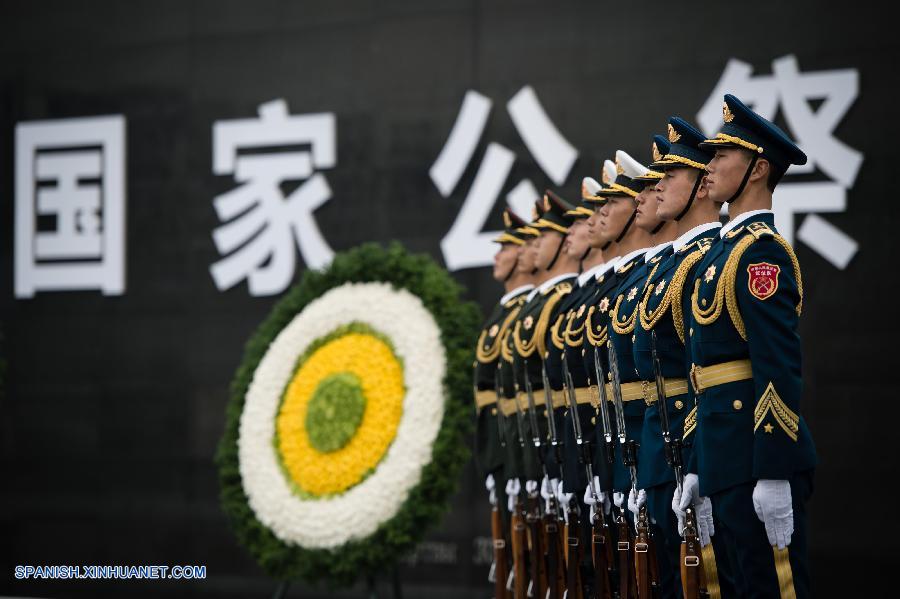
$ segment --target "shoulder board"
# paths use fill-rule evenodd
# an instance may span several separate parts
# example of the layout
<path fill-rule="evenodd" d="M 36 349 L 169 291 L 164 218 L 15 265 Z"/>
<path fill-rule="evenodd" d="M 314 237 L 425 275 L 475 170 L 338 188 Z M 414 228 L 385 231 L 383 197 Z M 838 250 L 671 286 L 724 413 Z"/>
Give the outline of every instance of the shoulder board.
<path fill-rule="evenodd" d="M 747 230 L 757 239 L 758 239 L 764 236 L 775 236 L 776 232 L 766 223 L 762 222 L 754 222 L 747 226 Z"/>
<path fill-rule="evenodd" d="M 619 274 L 623 274 L 630 270 L 634 265 L 637 262 L 633 261 L 623 267 L 619 268 L 616 269 L 616 273 Z"/>

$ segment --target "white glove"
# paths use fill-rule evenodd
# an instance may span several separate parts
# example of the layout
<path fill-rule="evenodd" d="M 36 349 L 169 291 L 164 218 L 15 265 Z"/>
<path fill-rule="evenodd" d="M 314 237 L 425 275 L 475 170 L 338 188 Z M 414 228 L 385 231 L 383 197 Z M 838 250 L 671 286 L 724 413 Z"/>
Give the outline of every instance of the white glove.
<path fill-rule="evenodd" d="M 485 486 L 489 494 L 489 501 L 492 506 L 497 506 L 496 484 L 494 478 L 492 474 L 488 474 L 485 480 Z"/>
<path fill-rule="evenodd" d="M 711 538 L 715 533 L 711 501 L 709 497 L 702 497 L 696 507 L 696 512 L 698 527 L 698 534 L 700 538 L 701 547 L 704 547 L 711 542 Z"/>
<path fill-rule="evenodd" d="M 791 489 L 789 481 L 785 480 L 758 480 L 754 489 L 752 496 L 755 511 L 760 521 L 764 523 L 770 544 L 780 549 L 789 546 L 794 529 Z"/>
<path fill-rule="evenodd" d="M 563 489 L 563 485 L 562 481 L 558 481 L 557 488 L 556 486 L 557 494 L 556 493 L 558 504 L 562 510 L 565 522 L 568 524 L 569 512 L 569 507 L 573 494 L 564 492 Z"/>
<path fill-rule="evenodd" d="M 604 513 L 609 513 L 611 509 L 611 504 L 608 495 L 604 492 L 600 490 L 600 482 L 598 476 L 594 476 L 593 490 L 590 482 L 586 487 L 583 500 L 586 505 L 590 506 L 590 517 L 593 518 L 596 508 L 593 491 L 596 490 L 597 495 L 597 499 L 603 507 Z"/>
<path fill-rule="evenodd" d="M 688 506 L 693 504 L 698 528 L 697 533 L 700 539 L 701 546 L 707 546 L 715 532 L 710 498 L 699 496 L 699 480 L 697 474 L 686 474 L 681 491 L 676 486 L 671 506 L 677 518 L 679 534 L 683 534 L 685 513 Z"/>
<path fill-rule="evenodd" d="M 508 505 L 508 510 L 510 514 L 514 513 L 516 501 L 521 489 L 521 484 L 519 479 L 508 479 L 505 490 L 507 495 Z"/>
<path fill-rule="evenodd" d="M 538 482 L 534 480 L 527 480 L 525 486 L 526 493 L 529 495 L 533 495 L 538 492 Z"/>
<path fill-rule="evenodd" d="M 642 489 L 637 491 L 637 493 L 629 493 L 628 502 L 628 508 L 633 514 L 636 519 L 640 508 L 646 504 L 646 491 Z"/>
<path fill-rule="evenodd" d="M 559 481 L 556 479 L 549 479 L 546 475 L 541 482 L 541 486 L 540 493 L 545 502 L 545 512 L 550 514 L 552 506 L 552 501 L 550 501 L 556 497 L 556 489 Z"/>
<path fill-rule="evenodd" d="M 622 509 L 622 506 L 625 505 L 626 495 L 620 492 L 616 491 L 613 494 L 613 501 L 617 508 Z"/>

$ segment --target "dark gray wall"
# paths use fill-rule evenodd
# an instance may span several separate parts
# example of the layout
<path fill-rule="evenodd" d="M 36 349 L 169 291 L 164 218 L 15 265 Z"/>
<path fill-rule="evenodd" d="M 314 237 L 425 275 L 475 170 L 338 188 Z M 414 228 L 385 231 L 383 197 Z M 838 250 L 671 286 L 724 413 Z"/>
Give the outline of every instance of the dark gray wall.
<path fill-rule="evenodd" d="M 797 245 L 807 294 L 802 322 L 806 392 L 804 410 L 822 457 L 812 507 L 811 557 L 817 597 L 840 594 L 856 582 L 872 590 L 886 581 L 896 557 L 897 512 L 872 486 L 891 484 L 896 452 L 895 338 L 899 335 L 893 301 L 892 234 L 898 215 L 886 160 L 894 150 L 897 37 L 875 5 L 803 1 L 771 3 L 571 2 L 161 1 L 148 2 L 6 2 L 0 10 L 0 311 L 7 374 L 0 415 L 0 592 L 46 597 L 197 596 L 266 597 L 274 588 L 234 540 L 219 509 L 212 455 L 222 430 L 227 388 L 246 340 L 277 298 L 251 298 L 244 285 L 219 293 L 206 269 L 219 258 L 209 234 L 218 223 L 211 199 L 235 183 L 212 174 L 211 126 L 214 120 L 252 117 L 259 103 L 283 96 L 293 113 L 332 111 L 338 116 L 338 164 L 326 174 L 335 196 L 315 214 L 329 242 L 338 251 L 368 240 L 400 239 L 410 248 L 440 257 L 439 242 L 453 221 L 488 140 L 504 143 L 520 157 L 505 191 L 524 176 L 540 187 L 550 183 L 530 158 L 502 106 L 524 84 L 532 85 L 554 123 L 581 153 L 563 192 L 575 198 L 581 180 L 621 147 L 644 159 L 648 140 L 672 113 L 693 118 L 732 56 L 766 73 L 773 59 L 793 52 L 804 71 L 853 67 L 860 71 L 860 95 L 835 133 L 866 156 L 845 213 L 825 216 L 862 245 L 849 268 L 840 272 L 803 245 Z M 18 121 L 112 113 L 127 116 L 127 292 L 111 299 L 94 292 L 40 293 L 30 301 L 12 298 L 13 128 Z M 401 568 L 408 595 L 463 596 L 487 596 L 486 566 L 473 564 L 473 537 L 489 533 L 484 495 L 470 465 L 461 481 L 453 510 L 435 532 L 421 560 L 441 563 L 448 548 L 455 563 Z M 209 579 L 201 583 L 16 583 L 11 575 L 14 564 L 207 564 Z M 453 198 L 442 199 L 427 175 L 469 88 L 494 99 L 494 112 L 475 158 Z M 500 295 L 486 268 L 455 273 L 485 310 Z M 861 577 L 847 577 L 847 567 L 862 569 Z M 499 227 L 499 202 L 489 224 Z"/>

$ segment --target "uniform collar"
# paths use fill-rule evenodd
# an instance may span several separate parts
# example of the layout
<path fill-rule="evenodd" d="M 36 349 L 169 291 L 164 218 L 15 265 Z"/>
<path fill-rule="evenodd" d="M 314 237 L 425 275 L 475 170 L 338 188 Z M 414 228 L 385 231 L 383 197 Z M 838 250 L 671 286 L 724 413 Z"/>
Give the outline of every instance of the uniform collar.
<path fill-rule="evenodd" d="M 647 251 L 644 257 L 645 262 L 649 262 L 652 258 L 658 255 L 663 252 L 667 248 L 673 245 L 673 242 L 665 242 L 654 247 Z"/>
<path fill-rule="evenodd" d="M 543 292 L 560 282 L 566 279 L 576 277 L 578 273 L 563 273 L 565 274 L 558 275 L 548 280 L 531 290 L 527 298 L 529 301 L 536 295 Z"/>
<path fill-rule="evenodd" d="M 534 285 L 530 284 L 526 284 L 516 288 L 502 296 L 500 300 L 500 304 L 505 304 L 512 299 L 534 288 Z"/>
<path fill-rule="evenodd" d="M 673 248 L 676 252 L 681 250 L 686 245 L 700 235 L 715 228 L 719 228 L 723 225 L 717 221 L 702 224 L 694 227 L 677 238 L 673 243 Z"/>
<path fill-rule="evenodd" d="M 583 272 L 578 278 L 579 285 L 583 287 L 592 277 L 597 277 L 603 269 L 607 267 L 608 262 L 594 266 Z"/>
<path fill-rule="evenodd" d="M 616 269 L 629 263 L 631 260 L 648 251 L 648 248 L 639 248 L 641 249 L 635 250 L 624 256 L 620 258 L 616 266 Z"/>
<path fill-rule="evenodd" d="M 755 217 L 763 215 L 772 215 L 774 218 L 774 211 L 767 209 L 762 209 L 758 210 L 755 210 L 743 213 L 731 220 L 719 230 L 720 237 L 724 238 L 726 233 L 735 228 L 739 225 Z"/>

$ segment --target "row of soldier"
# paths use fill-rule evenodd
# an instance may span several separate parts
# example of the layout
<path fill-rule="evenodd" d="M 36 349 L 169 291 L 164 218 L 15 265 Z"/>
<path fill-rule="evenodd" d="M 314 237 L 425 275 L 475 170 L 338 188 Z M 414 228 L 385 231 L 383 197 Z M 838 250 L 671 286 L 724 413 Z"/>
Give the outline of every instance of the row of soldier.
<path fill-rule="evenodd" d="M 549 190 L 538 204 L 532 222 L 523 222 L 507 209 L 493 276 L 507 288 L 478 338 L 474 378 L 477 419 L 476 452 L 493 508 L 495 598 L 796 597 L 809 597 L 805 507 L 812 490 L 815 449 L 799 409 L 802 386 L 798 325 L 802 304 L 801 273 L 794 252 L 773 226 L 772 191 L 791 164 L 803 164 L 807 157 L 778 127 L 756 114 L 733 95 L 725 95 L 722 130 L 710 140 L 678 116 L 668 120 L 668 134 L 653 137 L 653 161 L 647 168 L 622 150 L 603 165 L 602 185 L 590 177 L 583 179 L 581 204 L 574 207 Z M 729 220 L 722 226 L 719 211 L 727 203 Z"/>

